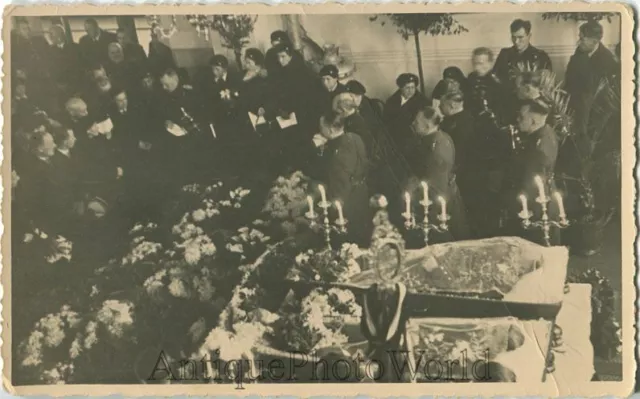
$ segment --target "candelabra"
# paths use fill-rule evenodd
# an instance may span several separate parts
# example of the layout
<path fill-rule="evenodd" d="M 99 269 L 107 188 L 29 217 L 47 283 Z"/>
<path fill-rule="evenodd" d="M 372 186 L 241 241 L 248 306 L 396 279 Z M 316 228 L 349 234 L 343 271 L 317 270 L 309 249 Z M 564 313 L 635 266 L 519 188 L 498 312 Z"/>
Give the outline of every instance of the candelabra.
<path fill-rule="evenodd" d="M 322 210 L 322 215 L 314 211 L 314 206 L 312 198 L 308 196 L 309 211 L 304 215 L 310 222 L 312 227 L 319 225 L 318 219 L 322 216 L 322 228 L 324 233 L 327 249 L 331 249 L 331 233 L 334 232 L 338 234 L 347 234 L 347 225 L 348 221 L 343 217 L 342 206 L 340 202 L 336 201 L 335 205 L 338 212 L 338 219 L 332 224 L 329 218 L 329 209 L 332 205 L 325 197 L 324 189 L 321 187 L 321 201 L 317 204 Z"/>
<path fill-rule="evenodd" d="M 171 15 L 171 22 L 169 27 L 166 31 L 162 26 L 161 20 L 159 15 L 147 15 L 147 22 L 151 28 L 153 34 L 157 35 L 159 39 L 168 39 L 174 35 L 178 31 L 177 26 L 177 20 L 175 15 Z"/>
<path fill-rule="evenodd" d="M 563 209 L 560 195 L 557 192 L 556 194 L 560 208 L 560 213 L 558 221 L 551 220 L 548 214 L 548 203 L 550 202 L 550 198 L 546 196 L 542 190 L 539 196 L 536 198 L 536 202 L 540 204 L 542 213 L 540 220 L 536 221 L 531 221 L 533 214 L 526 206 L 526 197 L 521 196 L 521 200 L 523 204 L 523 209 L 519 214 L 519 216 L 522 220 L 522 225 L 524 229 L 541 229 L 543 233 L 545 244 L 547 246 L 551 246 L 551 242 L 550 231 L 552 226 L 561 229 L 567 228 L 569 224 Z"/>
<path fill-rule="evenodd" d="M 424 211 L 424 216 L 422 222 L 417 222 L 414 215 L 410 209 L 410 198 L 406 193 L 407 209 L 402 215 L 405 219 L 405 228 L 408 230 L 423 230 L 425 246 L 429 246 L 429 233 L 433 230 L 440 232 L 448 231 L 448 221 L 452 218 L 446 212 L 446 204 L 444 198 L 438 197 L 442 207 L 442 212 L 437 217 L 439 224 L 434 224 L 429 221 L 429 209 L 432 202 L 426 196 L 419 202 Z"/>

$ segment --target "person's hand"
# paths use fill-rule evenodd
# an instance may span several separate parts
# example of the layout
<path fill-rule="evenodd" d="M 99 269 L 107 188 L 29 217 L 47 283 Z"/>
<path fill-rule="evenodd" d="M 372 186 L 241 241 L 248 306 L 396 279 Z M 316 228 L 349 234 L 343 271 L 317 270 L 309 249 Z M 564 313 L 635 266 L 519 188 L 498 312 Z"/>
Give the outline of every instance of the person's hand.
<path fill-rule="evenodd" d="M 119 179 L 123 177 L 123 169 L 121 167 L 117 167 L 117 178 Z"/>
<path fill-rule="evenodd" d="M 97 124 L 94 123 L 88 130 L 87 133 L 90 138 L 92 138 L 97 137 L 100 133 Z"/>
<path fill-rule="evenodd" d="M 325 137 L 320 134 L 315 134 L 312 139 L 314 144 L 317 148 L 323 146 L 325 143 L 326 145 L 327 140 Z"/>
<path fill-rule="evenodd" d="M 264 108 L 262 107 L 261 106 L 258 110 L 258 116 L 264 117 L 266 113 Z"/>

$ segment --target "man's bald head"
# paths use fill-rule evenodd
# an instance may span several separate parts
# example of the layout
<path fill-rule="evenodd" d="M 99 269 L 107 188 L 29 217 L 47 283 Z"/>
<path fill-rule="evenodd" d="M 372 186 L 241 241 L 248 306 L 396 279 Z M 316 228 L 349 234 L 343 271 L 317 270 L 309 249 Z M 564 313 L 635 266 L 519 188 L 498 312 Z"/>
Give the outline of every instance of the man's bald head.
<path fill-rule="evenodd" d="M 88 115 L 88 111 L 86 102 L 82 99 L 78 97 L 73 97 L 66 102 L 65 107 L 70 116 L 77 119 L 84 117 Z"/>

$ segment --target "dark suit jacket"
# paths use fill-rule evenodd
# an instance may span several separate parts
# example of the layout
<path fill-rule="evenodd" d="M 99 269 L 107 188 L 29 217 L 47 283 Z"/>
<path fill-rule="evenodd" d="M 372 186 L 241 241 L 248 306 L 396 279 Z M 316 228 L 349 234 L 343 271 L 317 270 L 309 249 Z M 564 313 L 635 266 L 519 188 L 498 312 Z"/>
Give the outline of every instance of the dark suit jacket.
<path fill-rule="evenodd" d="M 107 62 L 108 58 L 108 45 L 117 41 L 117 36 L 109 31 L 101 30 L 99 37 L 97 41 L 85 34 L 79 41 L 79 47 L 85 68 L 88 68 L 97 63 L 103 64 Z"/>
<path fill-rule="evenodd" d="M 422 93 L 418 92 L 401 106 L 401 93 L 399 89 L 386 101 L 384 112 L 384 120 L 390 136 L 395 142 L 398 148 L 401 152 L 405 153 L 413 135 L 410 127 L 414 120 L 419 110 L 428 105 L 428 100 Z"/>

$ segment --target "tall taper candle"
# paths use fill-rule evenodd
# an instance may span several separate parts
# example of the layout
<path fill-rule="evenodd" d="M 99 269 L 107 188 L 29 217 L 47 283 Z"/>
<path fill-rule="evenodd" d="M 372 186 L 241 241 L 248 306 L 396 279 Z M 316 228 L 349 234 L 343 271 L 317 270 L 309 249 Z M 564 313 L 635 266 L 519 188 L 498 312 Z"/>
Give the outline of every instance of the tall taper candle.
<path fill-rule="evenodd" d="M 446 219 L 447 215 L 446 207 L 446 203 L 445 199 L 441 196 L 439 196 L 438 199 L 439 203 L 440 201 L 441 209 L 441 215 L 443 219 Z"/>
<path fill-rule="evenodd" d="M 559 217 L 562 219 L 566 218 L 566 215 L 564 207 L 562 195 L 558 192 L 556 190 L 553 195 L 555 198 L 558 204 L 559 210 Z"/>
<path fill-rule="evenodd" d="M 318 189 L 320 192 L 321 196 L 321 200 L 324 204 L 325 203 L 327 202 L 326 193 L 325 189 L 323 185 L 318 185 Z"/>
<path fill-rule="evenodd" d="M 421 183 L 423 190 L 423 200 L 426 202 L 428 202 L 429 198 L 429 190 L 428 185 L 426 181 L 422 181 Z"/>
<path fill-rule="evenodd" d="M 542 179 L 539 175 L 534 176 L 534 180 L 539 192 L 540 198 L 544 199 L 546 198 L 546 194 L 543 180 Z"/>
<path fill-rule="evenodd" d="M 524 214 L 528 214 L 529 210 L 528 209 L 527 197 L 523 194 L 522 193 L 519 197 L 522 205 L 522 210 Z"/>
<path fill-rule="evenodd" d="M 406 194 L 405 195 L 406 209 L 405 213 L 408 219 L 411 215 L 411 197 L 409 192 L 408 191 L 404 193 Z"/>
<path fill-rule="evenodd" d="M 338 220 L 339 224 L 343 225 L 344 223 L 343 211 L 341 203 L 339 201 L 335 201 L 335 205 L 338 213 Z"/>
<path fill-rule="evenodd" d="M 309 208 L 309 216 L 313 217 L 315 216 L 314 209 L 314 205 L 313 200 L 311 196 L 307 196 L 307 200 Z"/>

